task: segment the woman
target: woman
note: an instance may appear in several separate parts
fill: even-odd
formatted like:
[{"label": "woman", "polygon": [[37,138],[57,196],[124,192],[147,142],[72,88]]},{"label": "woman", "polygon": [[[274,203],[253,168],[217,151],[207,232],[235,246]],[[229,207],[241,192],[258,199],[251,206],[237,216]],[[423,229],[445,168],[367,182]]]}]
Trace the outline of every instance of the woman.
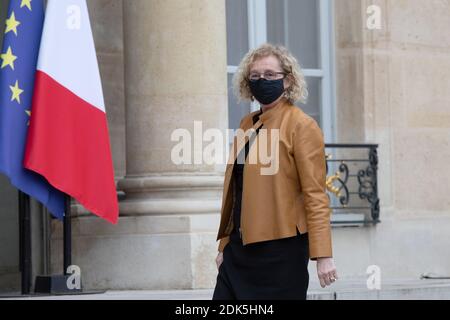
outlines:
[{"label": "woman", "polygon": [[[309,259],[316,261],[318,277],[322,287],[332,284],[338,278],[332,255],[329,200],[326,191],[326,165],[323,134],[316,121],[294,105],[298,101],[305,102],[307,95],[305,80],[297,60],[283,47],[266,44],[246,54],[234,78],[235,91],[241,100],[257,100],[261,106],[260,110],[249,114],[241,120],[240,128],[254,134],[240,144],[236,137],[225,175],[220,225],[217,240],[220,239],[219,252],[216,261],[219,272],[213,299],[306,299],[309,281],[308,266]],[[262,173],[267,164],[259,160],[251,162],[248,155],[256,152],[261,129],[266,129],[269,142],[272,130],[278,132],[276,160],[276,169],[272,174]]]}]

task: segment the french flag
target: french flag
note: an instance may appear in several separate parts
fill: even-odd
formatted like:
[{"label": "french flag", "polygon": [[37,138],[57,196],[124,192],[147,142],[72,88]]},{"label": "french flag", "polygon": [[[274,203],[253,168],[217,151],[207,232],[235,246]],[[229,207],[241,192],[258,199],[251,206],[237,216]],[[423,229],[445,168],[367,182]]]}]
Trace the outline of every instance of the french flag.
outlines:
[{"label": "french flag", "polygon": [[30,121],[25,152],[24,165],[27,169],[34,171],[45,177],[51,185],[74,198],[91,212],[116,225],[118,218],[118,206],[109,138],[107,120],[97,59],[86,2],[85,0],[48,0],[36,74]]}]

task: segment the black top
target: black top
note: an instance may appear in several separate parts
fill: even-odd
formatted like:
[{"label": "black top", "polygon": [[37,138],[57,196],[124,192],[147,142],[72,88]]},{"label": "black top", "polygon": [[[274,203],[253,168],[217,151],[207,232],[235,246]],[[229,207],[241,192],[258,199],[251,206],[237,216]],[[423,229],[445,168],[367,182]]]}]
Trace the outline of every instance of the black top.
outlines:
[{"label": "black top", "polygon": [[[245,152],[245,159],[247,159],[250,147],[250,142],[253,143],[254,139],[259,132],[262,126],[262,124],[256,131],[256,135],[252,136],[249,140],[236,158],[234,165],[233,172],[233,195],[234,199],[233,216],[234,227],[231,235],[230,236],[230,240],[237,241],[241,241],[240,228],[241,209],[241,205],[243,185],[243,174],[245,163],[245,161],[241,160],[244,155],[241,153]],[[259,119],[259,117],[262,113],[262,108],[258,113],[253,116],[253,126]]]}]

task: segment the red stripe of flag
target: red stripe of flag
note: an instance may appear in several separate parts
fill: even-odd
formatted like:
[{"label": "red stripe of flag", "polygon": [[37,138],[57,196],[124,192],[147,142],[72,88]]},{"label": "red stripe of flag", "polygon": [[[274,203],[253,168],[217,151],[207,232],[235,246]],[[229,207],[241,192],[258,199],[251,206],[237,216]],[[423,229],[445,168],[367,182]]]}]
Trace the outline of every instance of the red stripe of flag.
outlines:
[{"label": "red stripe of flag", "polygon": [[73,197],[91,212],[115,224],[118,219],[118,210],[117,195],[115,186],[106,114],[76,95],[43,72],[37,71],[32,108],[32,118],[29,129],[24,161],[24,166],[42,175],[56,188]]}]

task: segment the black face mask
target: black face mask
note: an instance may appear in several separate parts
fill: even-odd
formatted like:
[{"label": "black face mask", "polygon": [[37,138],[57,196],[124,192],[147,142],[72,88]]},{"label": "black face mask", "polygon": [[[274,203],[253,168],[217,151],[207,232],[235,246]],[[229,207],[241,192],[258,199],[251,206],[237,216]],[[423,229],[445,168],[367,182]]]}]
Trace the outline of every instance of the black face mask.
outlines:
[{"label": "black face mask", "polygon": [[278,99],[284,92],[284,83],[283,79],[275,80],[267,80],[262,78],[257,81],[249,81],[249,86],[252,94],[260,103],[264,105],[268,105],[272,103]]}]

